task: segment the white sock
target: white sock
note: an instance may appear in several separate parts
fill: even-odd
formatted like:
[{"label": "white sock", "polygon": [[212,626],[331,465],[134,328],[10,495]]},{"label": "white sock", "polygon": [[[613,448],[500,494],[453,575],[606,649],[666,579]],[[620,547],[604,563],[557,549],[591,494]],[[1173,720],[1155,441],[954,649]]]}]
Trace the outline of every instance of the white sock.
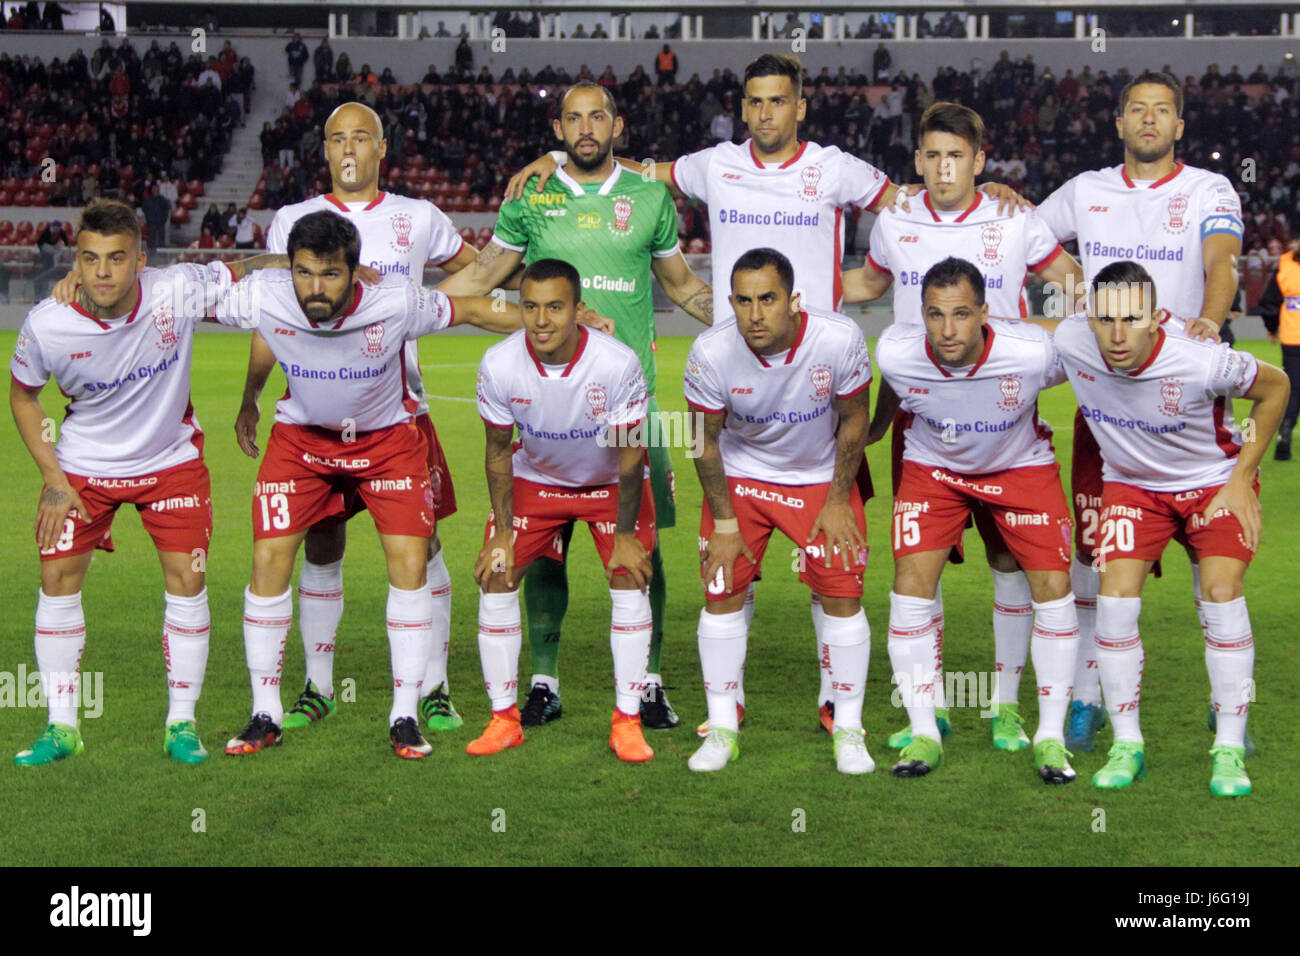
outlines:
[{"label": "white sock", "polygon": [[812,593],[810,609],[816,640],[816,649],[819,666],[819,688],[817,702],[818,707],[834,699],[833,683],[829,650],[824,639],[824,622],[826,617],[821,604],[820,595]]},{"label": "white sock", "polygon": [[287,589],[282,595],[270,597],[255,596],[247,587],[244,594],[244,612],[243,631],[246,661],[249,670],[253,699],[252,714],[267,713],[275,725],[282,725],[284,713],[280,695],[280,684],[285,646],[292,621],[292,591]]},{"label": "white sock", "polygon": [[333,662],[337,631],[344,609],[342,559],[329,564],[317,565],[305,560],[300,573],[298,589],[299,624],[306,666],[306,678],[312,682],[318,692],[328,697],[333,697]]},{"label": "white sock", "polygon": [[891,591],[888,641],[887,645],[892,670],[908,715],[913,736],[927,736],[938,742],[941,738],[935,716],[935,691],[939,684],[935,652],[933,600],[902,595]]},{"label": "white sock", "polygon": [[169,705],[166,724],[181,720],[194,720],[196,704],[200,697],[209,653],[210,615],[206,588],[196,596],[186,597],[165,593],[165,612],[163,626],[163,646],[168,682]]},{"label": "white sock", "polygon": [[851,617],[823,616],[822,636],[828,652],[835,709],[834,716],[834,727],[858,730],[862,729],[862,714],[870,651],[870,631],[865,612],[861,609]]},{"label": "white sock", "polygon": [[1079,635],[1074,594],[1069,594],[1061,599],[1033,604],[1033,624],[1030,648],[1038,691],[1039,713],[1038,729],[1033,739],[1034,745],[1045,739],[1054,739],[1063,743],[1065,722],[1071,697],[1071,680],[1076,660]]},{"label": "white sock", "polygon": [[1215,745],[1243,746],[1250,701],[1253,697],[1254,641],[1245,598],[1241,597],[1228,602],[1218,603],[1205,601],[1201,605],[1207,627],[1205,659],[1210,678],[1213,706],[1216,713],[1216,728]]},{"label": "white sock", "polygon": [[1097,626],[1096,637],[1100,675],[1107,711],[1112,723],[1115,740],[1142,741],[1139,720],[1140,691],[1144,661],[1144,652],[1138,625],[1142,598],[1123,598],[1099,595],[1097,603]]},{"label": "white sock", "polygon": [[[518,663],[522,641],[521,617],[518,592],[488,593],[480,591],[478,622],[478,645],[485,686],[493,711],[505,710],[517,704]],[[547,679],[544,675],[534,675],[533,683],[545,683]]]},{"label": "white sock", "polygon": [[448,685],[447,662],[449,651],[451,608],[451,580],[440,549],[427,563],[427,581],[433,601],[433,639],[429,662],[422,687],[423,693],[427,695],[440,686]]},{"label": "white sock", "polygon": [[1074,700],[1090,705],[1100,705],[1102,701],[1100,675],[1097,660],[1097,650],[1095,642],[1096,628],[1097,598],[1099,590],[1099,574],[1089,563],[1082,561],[1076,554],[1070,569],[1071,584],[1074,595],[1080,635],[1074,671],[1072,696]]},{"label": "white sock", "polygon": [[1208,637],[1208,627],[1207,616],[1204,610],[1199,562],[1192,562],[1191,569],[1194,597],[1196,612],[1203,636]]},{"label": "white sock", "polygon": [[698,642],[708,709],[710,729],[738,730],[736,686],[745,658],[748,632],[743,611],[721,614],[712,614],[702,609],[698,629]]},{"label": "white sock", "polygon": [[1031,632],[1035,621],[1031,592],[1027,578],[1023,571],[1005,572],[993,570],[994,590],[993,629],[995,644],[995,658],[996,686],[993,703],[1017,703],[1020,682],[1029,649]]},{"label": "white sock", "polygon": [[[746,633],[749,633],[755,608],[755,582],[751,582],[747,590],[743,609],[745,616]],[[738,706],[743,707],[745,703],[744,672],[744,664],[743,661],[737,686],[736,697]]]},{"label": "white sock", "polygon": [[932,643],[934,660],[933,664],[935,672],[934,701],[936,709],[946,709],[943,657],[943,645],[945,630],[944,607],[941,582],[936,585],[935,596],[932,603],[932,623],[934,629]]},{"label": "white sock", "polygon": [[85,646],[86,632],[80,592],[63,596],[50,596],[40,590],[35,617],[35,657],[48,710],[48,720],[77,728],[80,697],[80,666]]},{"label": "white sock", "polygon": [[[626,715],[639,714],[642,692],[650,678],[646,671],[650,649],[652,618],[648,594],[635,589],[628,590],[610,588],[612,609],[610,639],[613,662],[616,709]],[[660,681],[659,675],[653,675]]]},{"label": "white sock", "polygon": [[389,727],[402,717],[416,718],[423,679],[427,669],[433,634],[433,601],[429,588],[424,586],[411,590],[399,589],[389,584],[386,616],[393,682],[393,702],[389,718]]}]

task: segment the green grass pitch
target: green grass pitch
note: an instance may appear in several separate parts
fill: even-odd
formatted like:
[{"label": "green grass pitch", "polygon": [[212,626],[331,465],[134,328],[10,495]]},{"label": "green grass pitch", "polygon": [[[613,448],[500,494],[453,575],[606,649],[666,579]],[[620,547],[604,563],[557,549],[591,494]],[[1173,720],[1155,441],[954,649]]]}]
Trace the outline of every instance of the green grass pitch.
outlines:
[{"label": "green grass pitch", "polygon": [[[887,497],[866,508],[872,551],[864,602],[874,635],[864,723],[879,770],[866,778],[836,774],[829,739],[815,721],[817,667],[806,591],[792,570],[791,545],[778,536],[767,552],[747,666],[748,717],[739,760],[718,775],[694,775],[685,768],[704,709],[695,633],[702,597],[695,554],[700,488],[684,449],[675,449],[679,526],[663,535],[670,590],[663,672],[683,725],[671,732],[646,732],[657,757],[647,765],[622,765],[606,745],[612,700],[607,595],[589,537],[579,532],[570,561],[571,601],[561,657],[565,717],[529,734],[526,746],[492,758],[469,758],[463,748],[487,722],[476,644],[476,590],[470,574],[486,515],[482,428],[472,400],[476,365],[490,338],[446,336],[424,341],[422,355],[434,415],[456,480],[460,512],[440,527],[454,588],[450,687],[467,726],[431,737],[435,755],[418,763],[395,760],[388,743],[389,671],[384,623],[385,573],[378,542],[366,515],[352,522],[346,562],[346,609],[339,634],[335,681],[355,681],[355,699],[322,725],[288,733],[282,747],[238,761],[220,753],[225,740],[244,725],[251,702],[241,638],[241,603],[251,561],[250,495],[257,464],[238,452],[232,431],[248,352],[242,335],[203,333],[197,341],[192,394],[207,440],[217,525],[207,571],[214,630],[198,725],[213,758],[197,768],[174,765],[161,752],[166,689],[160,643],[163,583],[152,548],[133,509],[118,513],[115,554],[96,557],[84,591],[89,640],[82,669],[103,674],[103,716],[82,721],[85,755],[44,768],[15,768],[9,762],[44,726],[44,709],[0,706],[0,865],[603,864],[877,864],[1200,865],[1296,863],[1295,792],[1297,648],[1293,589],[1300,580],[1300,463],[1264,462],[1265,543],[1246,580],[1257,649],[1257,699],[1250,722],[1260,753],[1248,763],[1256,793],[1233,801],[1208,792],[1207,680],[1185,557],[1177,546],[1166,552],[1166,576],[1148,585],[1142,621],[1147,657],[1142,703],[1150,773],[1127,792],[1101,793],[1089,784],[1111,738],[1104,729],[1098,752],[1075,756],[1078,781],[1051,789],[1037,781],[1029,753],[994,751],[976,705],[955,711],[945,768],[922,780],[893,779],[883,738],[906,720],[892,705],[885,640],[891,572]],[[31,531],[39,478],[12,425],[0,429],[0,470],[6,491],[0,513],[0,671],[33,670],[32,625],[39,575]],[[991,582],[974,539],[972,561],[944,573],[949,671],[992,670]],[[685,409],[679,386],[689,339],[660,340],[661,405],[667,411]],[[297,627],[290,634],[282,693],[288,705],[302,685],[303,663]],[[1072,422],[1072,394],[1063,386],[1043,396],[1042,413],[1059,426]],[[262,444],[281,388],[277,374],[265,391]],[[869,454],[879,485],[887,487],[887,442]],[[1021,692],[1029,725],[1037,721],[1031,678]],[[1059,461],[1068,462],[1072,433],[1062,429],[1056,439]],[[52,385],[45,394],[46,410],[60,418],[62,401]],[[1250,349],[1276,363],[1276,348],[1251,342]],[[0,333],[6,355],[16,335]],[[525,648],[520,681],[531,673]]]}]

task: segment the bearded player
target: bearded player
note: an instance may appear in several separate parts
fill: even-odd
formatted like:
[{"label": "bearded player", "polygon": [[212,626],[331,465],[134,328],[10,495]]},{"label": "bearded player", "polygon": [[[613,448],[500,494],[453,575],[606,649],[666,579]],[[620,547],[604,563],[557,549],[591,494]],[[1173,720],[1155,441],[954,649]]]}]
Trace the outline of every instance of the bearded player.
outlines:
[{"label": "bearded player", "polygon": [[[431,202],[381,191],[380,165],[388,150],[378,115],[364,103],[348,102],[335,109],[324,125],[324,151],[331,175],[332,192],[278,210],[268,231],[268,250],[284,254],[291,226],[305,215],[326,209],[347,216],[361,235],[361,262],[384,275],[400,275],[421,285],[426,262],[452,273],[473,262],[477,249],[463,242],[449,218]],[[337,630],[344,608],[342,566],[348,517],[366,507],[358,494],[343,514],[323,520],[307,532],[298,587],[299,626],[306,665],[306,686],[282,722],[285,729],[307,726],[336,712],[333,669]],[[420,709],[427,726],[436,730],[457,729],[463,722],[450,700],[447,673],[450,622],[451,584],[438,536],[434,533],[426,572],[434,604],[434,649],[425,675]],[[457,511],[451,475],[430,415],[419,363],[418,343],[413,338],[405,346],[405,387],[416,408],[416,425],[426,438],[437,519],[444,520]],[[257,458],[258,399],[275,362],[264,337],[254,332],[242,405],[234,427],[242,451]]]},{"label": "bearded player", "polygon": [[[1060,322],[1054,337],[1082,416],[1088,420],[1104,461],[1100,521],[1095,549],[1100,570],[1096,639],[1101,685],[1115,737],[1105,766],[1092,777],[1096,788],[1123,789],[1146,773],[1145,746],[1139,719],[1145,654],[1139,628],[1142,589],[1150,571],[1172,537],[1194,552],[1202,572],[1205,655],[1216,722],[1210,788],[1218,796],[1249,794],[1252,786],[1244,768],[1246,723],[1253,692],[1254,641],[1243,589],[1245,573],[1261,542],[1258,466],[1284,415],[1289,395],[1289,381],[1281,370],[1224,344],[1195,340],[1166,328],[1173,324],[1164,309],[1158,310],[1157,285],[1149,271],[1136,262],[1115,262],[1099,270],[1092,283],[1089,315]],[[1250,399],[1253,436],[1231,425],[1225,409],[1232,398]]]},{"label": "bearded player", "polygon": [[[1149,271],[1160,290],[1162,304],[1172,317],[1165,331],[1215,340],[1236,294],[1243,227],[1240,200],[1230,180],[1219,174],[1176,161],[1173,149],[1184,133],[1182,86],[1167,73],[1144,72],[1121,90],[1116,129],[1124,144],[1124,164],[1077,175],[1050,196],[1037,211],[1061,241],[1077,238],[1085,276],[1090,283],[1109,262],[1136,260]],[[1105,723],[1093,637],[1099,579],[1093,555],[1099,523],[1102,476],[1101,458],[1088,421],[1080,413],[1075,418],[1071,486],[1075,511],[1076,558],[1071,571],[1082,633],[1066,744],[1073,750],[1093,750],[1095,734]],[[1206,622],[1200,611],[1202,586],[1199,566],[1190,550],[1197,613],[1204,631]],[[1214,728],[1215,713],[1210,710],[1210,726]]]},{"label": "bearded player", "polygon": [[[911,200],[909,210],[892,209],[877,218],[872,228],[869,252],[864,266],[844,273],[845,297],[850,302],[877,300],[892,286],[893,323],[919,332],[926,324],[921,292],[926,271],[952,254],[974,265],[985,280],[982,295],[991,316],[1010,318],[1028,314],[1024,286],[1031,272],[1060,287],[1083,289],[1079,264],[1061,248],[1050,228],[1031,210],[1018,214],[1001,210],[976,188],[975,179],[984,170],[983,120],[973,109],[941,101],[928,108],[922,116],[914,162],[926,190]],[[1031,746],[1018,707],[1020,678],[1029,653],[1034,624],[1033,590],[1013,551],[999,542],[1000,533],[982,503],[974,502],[994,583],[993,623],[996,683],[990,732],[995,747],[1013,752]],[[887,379],[879,390],[870,443],[881,439],[893,421],[894,490],[902,476],[904,434],[909,426],[909,412],[899,410],[899,397]],[[937,725],[943,738],[952,731],[941,677],[944,633],[942,589],[936,588],[932,618],[935,624]],[[911,739],[906,727],[889,737],[889,747],[904,748]]]},{"label": "bearded player", "polygon": [[[713,292],[690,269],[679,249],[675,210],[667,188],[617,165],[611,154],[613,140],[623,132],[623,120],[610,93],[593,83],[578,83],[561,96],[552,129],[573,162],[550,180],[545,191],[506,202],[501,208],[492,240],[473,265],[444,282],[442,289],[460,294],[481,294],[497,285],[522,263],[551,257],[572,263],[580,271],[585,305],[615,320],[615,335],[639,355],[649,391],[648,418],[662,424],[656,398],[655,323],[651,278],[657,279],[670,299],[703,324],[713,323]],[[568,604],[568,586],[563,563],[543,554],[523,583],[534,671],[521,717],[523,726],[538,726],[562,716],[558,668],[561,628]],[[679,721],[664,692],[660,666],[667,588],[660,548],[656,545],[650,554],[654,571],[649,590],[654,622],[647,689],[641,708],[642,725],[655,729],[673,728]],[[674,481],[668,447],[662,440],[648,444],[657,528],[675,526]],[[566,542],[573,532],[570,523],[560,531]]]}]

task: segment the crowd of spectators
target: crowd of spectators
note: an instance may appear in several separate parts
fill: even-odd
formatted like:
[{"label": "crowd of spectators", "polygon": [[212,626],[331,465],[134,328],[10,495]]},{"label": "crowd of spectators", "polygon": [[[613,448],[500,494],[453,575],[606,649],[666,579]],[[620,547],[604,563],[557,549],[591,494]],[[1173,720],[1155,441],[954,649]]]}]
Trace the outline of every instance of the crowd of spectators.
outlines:
[{"label": "crowd of spectators", "polygon": [[[338,102],[359,98],[371,103],[383,120],[389,170],[402,170],[416,158],[442,180],[461,186],[462,210],[493,207],[511,173],[554,145],[550,124],[555,91],[577,80],[591,80],[612,90],[626,126],[616,151],[625,156],[669,158],[724,140],[742,141],[748,134],[740,117],[741,82],[732,70],[715,69],[707,79],[693,73],[686,82],[658,87],[642,65],[620,76],[609,64],[597,75],[584,63],[572,74],[562,65],[494,74],[485,66],[474,72],[470,61],[440,71],[431,63],[422,76],[391,76],[394,84],[314,83],[262,136],[268,173],[264,201],[270,207],[304,198],[328,180],[320,145],[319,127]],[[870,73],[886,72],[887,91],[870,81],[866,68],[823,69],[807,80],[808,108],[800,134],[824,145],[835,145],[880,167],[895,181],[912,182],[913,134],[922,111],[938,98],[972,105],[986,121],[986,177],[1006,182],[1037,202],[1080,171],[1119,163],[1123,157],[1113,121],[1119,91],[1130,78],[1128,70],[1054,70],[1003,52],[987,71],[962,71],[946,66],[926,81],[917,74],[889,73],[889,50],[881,43],[871,57]],[[1201,77],[1186,76],[1184,84],[1186,133],[1177,151],[1183,161],[1227,174],[1242,194],[1247,222],[1246,250],[1284,244],[1300,232],[1300,100],[1296,100],[1296,61],[1286,59],[1276,70],[1210,67]],[[681,220],[685,237],[706,236],[707,218],[686,207]],[[385,188],[414,192],[409,181],[392,173]]]}]

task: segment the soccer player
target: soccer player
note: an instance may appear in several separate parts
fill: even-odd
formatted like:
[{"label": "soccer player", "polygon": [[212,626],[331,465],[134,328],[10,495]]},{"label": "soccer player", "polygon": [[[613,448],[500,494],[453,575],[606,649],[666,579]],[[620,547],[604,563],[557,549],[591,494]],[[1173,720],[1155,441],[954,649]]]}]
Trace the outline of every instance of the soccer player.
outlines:
[{"label": "soccer player", "polygon": [[[1004,555],[1000,574],[1023,570],[1032,601],[1032,637],[1027,638],[1037,680],[1040,721],[1033,742],[1035,767],[1044,783],[1063,784],[1075,779],[1062,741],[1079,630],[1069,580],[1071,520],[1051,442],[1037,415],[1038,392],[1065,380],[1050,335],[1038,326],[989,317],[984,275],[971,261],[949,257],[930,267],[920,280],[924,325],[895,323],[879,338],[876,366],[898,396],[905,416],[902,471],[893,507],[894,586],[890,596],[889,655],[910,721],[910,738],[891,772],[900,777],[923,776],[942,764],[941,736],[934,701],[942,673],[933,650],[936,639],[931,603],[952,548],[960,548],[966,522],[972,516],[990,555]],[[1002,688],[1007,668],[999,653],[998,687]],[[1009,705],[995,700],[1001,714]]]},{"label": "soccer player", "polygon": [[[851,302],[876,300],[893,285],[893,322],[918,332],[926,325],[921,283],[929,268],[955,254],[981,271],[988,314],[1005,318],[1028,315],[1023,288],[1030,272],[1062,287],[1082,290],[1082,271],[1032,209],[1019,214],[1001,210],[975,187],[975,179],[984,169],[983,120],[973,109],[954,103],[937,102],[922,114],[914,163],[927,188],[904,210],[892,210],[876,219],[871,232],[870,249],[864,266],[844,273],[845,299]],[[993,628],[996,660],[995,713],[990,725],[994,746],[1013,751],[1030,747],[1018,709],[1019,682],[1029,651],[1034,619],[1031,584],[1011,550],[1000,543],[998,530],[984,514],[981,529],[994,582]],[[893,421],[894,491],[901,477],[907,412],[899,412],[899,398],[887,377],[879,390],[870,443],[880,439]],[[937,685],[935,690],[938,728],[944,737],[952,731],[941,678],[944,623],[942,592],[936,589],[934,608]],[[889,747],[904,748],[910,741],[906,727],[888,738]],[[982,515],[983,505],[975,504],[973,511]]]},{"label": "soccer player", "polygon": [[[208,657],[210,617],[204,570],[213,525],[209,477],[202,455],[204,437],[189,398],[194,329],[223,287],[221,275],[241,277],[247,268],[275,264],[272,256],[204,267],[190,263],[146,271],[139,224],[130,205],[99,199],[82,212],[76,240],[75,299],[68,305],[49,298],[32,308],[22,326],[11,362],[10,404],[18,430],[44,479],[35,527],[41,562],[41,584],[36,615],[35,655],[48,705],[48,725],[32,747],[15,756],[15,764],[33,766],[81,753],[84,745],[78,728],[79,672],[87,634],[80,592],[95,548],[113,551],[110,527],[121,504],[134,505],[154,543],[163,570],[165,607],[162,636],[169,697],[163,751],[181,763],[198,763],[208,758],[194,722]],[[57,445],[49,434],[39,392],[51,377],[70,400]]]},{"label": "soccer player", "polygon": [[646,419],[647,389],[639,355],[611,337],[592,334],[575,320],[581,307],[582,285],[578,270],[567,262],[546,258],[531,262],[522,276],[520,298],[525,328],[487,350],[480,365],[476,397],[486,433],[485,464],[492,507],[474,574],[480,585],[479,648],[492,715],[485,732],[466,747],[470,755],[489,755],[524,743],[524,735],[516,700],[521,631],[518,583],[543,554],[561,560],[566,543],[560,530],[576,521],[587,521],[609,582],[612,611],[610,641],[614,664],[615,700],[609,744],[621,761],[642,762],[654,757],[642,734],[640,708],[650,650],[651,608],[646,589],[653,571],[649,554],[655,543],[655,517],[643,443],[634,432]]},{"label": "soccer player", "polygon": [[499,308],[491,298],[454,298],[417,286],[404,276],[389,276],[376,287],[364,288],[354,279],[361,253],[358,229],[339,214],[321,210],[296,221],[287,242],[291,271],[267,271],[227,291],[217,309],[258,325],[288,381],[258,474],[252,505],[254,552],[252,580],[244,596],[244,639],[253,695],[252,720],[226,747],[228,755],[249,755],[281,741],[283,712],[279,689],[284,647],[293,616],[289,584],[298,547],[312,526],[345,510],[348,494],[360,494],[373,518],[386,556],[389,584],[387,619],[395,695],[389,718],[390,739],[397,756],[414,760],[432,752],[414,718],[433,643],[433,597],[427,585],[427,548],[436,527],[426,440],[413,421],[403,371],[406,341],[464,321],[493,331],[511,331],[520,325],[517,307]]},{"label": "soccer player", "polygon": [[[1192,548],[1200,564],[1207,666],[1216,721],[1210,790],[1220,796],[1249,794],[1251,785],[1244,766],[1245,735],[1253,675],[1254,642],[1243,590],[1244,574],[1260,543],[1261,513],[1258,497],[1258,466],[1284,414],[1289,394],[1288,378],[1279,369],[1227,345],[1195,340],[1167,329],[1171,318],[1158,304],[1153,276],[1139,263],[1123,260],[1100,269],[1093,279],[1089,316],[1062,321],[1055,332],[1056,344],[1083,415],[1089,422],[1104,459],[1102,497],[1096,548],[1101,577],[1096,620],[1097,652],[1105,705],[1115,733],[1106,765],[1092,777],[1095,787],[1124,788],[1146,772],[1145,751],[1138,715],[1145,653],[1139,631],[1142,588],[1149,572],[1171,538]],[[1227,403],[1238,396],[1252,401],[1249,436],[1224,419]]]},{"label": "soccer player", "polygon": [[[332,192],[278,210],[267,233],[270,252],[284,254],[292,225],[307,214],[327,209],[349,217],[361,236],[361,261],[385,275],[402,275],[421,285],[426,261],[452,273],[473,262],[477,249],[463,242],[449,218],[430,202],[380,191],[380,165],[388,149],[378,115],[364,103],[350,102],[337,107],[325,123],[324,151],[331,175]],[[347,518],[366,507],[363,496],[353,495],[344,513],[323,520],[308,530],[298,588],[299,624],[306,665],[306,686],[283,720],[284,729],[306,726],[335,712],[333,665],[337,629],[343,613],[343,564]],[[457,729],[463,722],[450,700],[447,673],[450,623],[451,583],[436,530],[426,571],[434,603],[434,644],[424,681],[420,710],[428,727],[437,730]],[[405,380],[407,392],[416,405],[415,424],[426,438],[436,518],[441,522],[457,511],[450,472],[431,418],[420,369],[417,340],[405,343]],[[258,399],[274,365],[273,353],[261,334],[254,332],[243,399],[235,428],[241,449],[251,457],[257,458]]]},{"label": "soccer player", "polygon": [[[609,92],[593,83],[578,83],[560,97],[553,132],[572,161],[563,173],[551,178],[545,190],[503,204],[492,240],[471,266],[445,281],[441,288],[456,294],[481,294],[498,285],[522,263],[553,257],[575,264],[582,278],[582,300],[597,312],[615,320],[615,335],[639,355],[649,391],[647,416],[660,419],[656,397],[655,336],[651,275],[659,281],[670,298],[706,326],[714,320],[710,287],[692,273],[679,249],[675,208],[666,187],[615,164],[611,152],[613,140],[623,132],[623,121]],[[559,640],[568,600],[564,563],[543,555],[526,580],[524,590],[534,671],[522,716],[523,726],[539,726],[562,715],[558,675]],[[664,695],[660,666],[667,584],[660,550],[656,543],[651,556],[654,572],[649,589],[654,622],[647,691],[641,709],[643,725],[655,729],[673,728],[679,721]],[[648,448],[658,528],[675,526],[674,481],[668,449],[662,442],[652,442]],[[573,529],[567,525],[561,532],[567,542]]]},{"label": "soccer player", "polygon": [[[1186,318],[1187,335],[1215,339],[1236,295],[1243,228],[1240,200],[1230,180],[1219,174],[1176,161],[1173,148],[1184,132],[1182,86],[1167,73],[1145,72],[1134,78],[1121,90],[1116,129],[1124,144],[1124,164],[1075,176],[1045,200],[1037,212],[1061,241],[1077,238],[1086,280],[1090,283],[1109,262],[1139,260],[1155,279],[1171,318],[1170,333]],[[1105,719],[1093,634],[1099,581],[1092,559],[1099,522],[1102,477],[1101,460],[1089,423],[1080,413],[1075,417],[1071,486],[1075,514],[1076,558],[1071,571],[1082,631],[1066,745],[1071,749],[1091,751]],[[1190,552],[1198,617],[1202,591],[1200,570]]]},{"label": "soccer player", "polygon": [[[898,189],[881,170],[836,148],[801,140],[798,129],[808,109],[803,93],[804,70],[797,56],[765,53],[745,67],[742,116],[751,138],[738,145],[726,141],[668,162],[653,162],[646,170],[673,190],[673,194],[701,200],[709,205],[714,313],[728,314],[731,268],[743,253],[759,245],[774,247],[792,262],[803,306],[826,312],[838,311],[844,298],[841,283],[845,211],[855,206],[876,213],[905,200],[908,192]],[[823,642],[817,638],[820,681],[817,700],[819,721],[828,732],[833,728],[832,695]],[[539,191],[555,171],[555,153],[535,161],[511,179],[506,196],[524,195],[526,179],[537,173]],[[984,187],[1000,203],[1022,200],[1005,185],[990,184]],[[822,616],[815,592],[810,603],[815,633],[820,634]],[[619,157],[618,163],[641,172],[643,163]],[[862,481],[863,495],[870,497],[870,484],[864,465]],[[753,593],[745,610],[753,616]],[[737,699],[743,708],[743,681]],[[702,724],[697,732],[704,737],[708,728]]]},{"label": "soccer player", "polygon": [[867,553],[865,516],[856,480],[869,428],[870,359],[860,328],[844,315],[805,308],[794,289],[795,275],[791,261],[775,249],[758,248],[739,257],[732,268],[730,301],[736,317],[698,336],[689,354],[685,376],[686,401],[699,413],[693,426],[702,432],[701,454],[695,462],[705,499],[700,530],[701,570],[707,597],[697,633],[708,707],[709,732],[688,765],[694,771],[718,771],[738,755],[738,715],[736,693],[746,654],[748,622],[743,605],[773,530],[780,530],[801,548],[800,579],[819,595],[823,616],[821,637],[829,659],[834,709],[832,736],[837,768],[842,773],[870,773],[875,766],[866,748],[861,718],[869,655],[870,628],[860,602]]}]

